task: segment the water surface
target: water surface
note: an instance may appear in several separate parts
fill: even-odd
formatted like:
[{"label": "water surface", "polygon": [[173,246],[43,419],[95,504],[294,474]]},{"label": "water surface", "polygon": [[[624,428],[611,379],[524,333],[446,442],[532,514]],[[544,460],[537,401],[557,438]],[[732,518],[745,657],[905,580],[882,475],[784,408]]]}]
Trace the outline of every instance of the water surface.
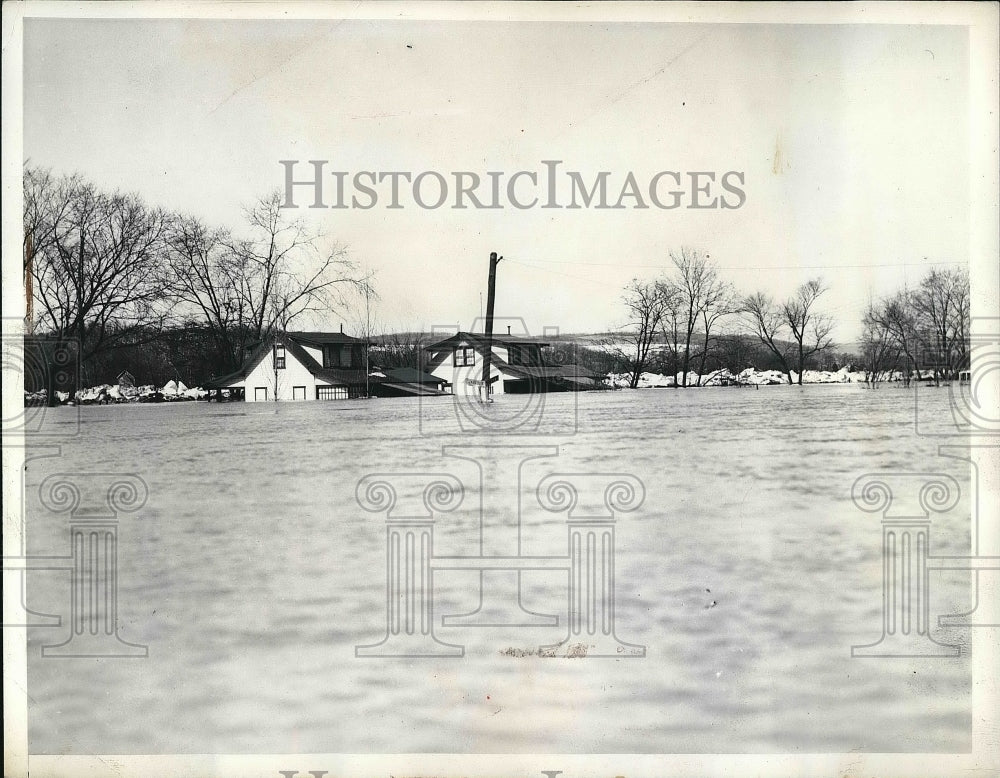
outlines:
[{"label": "water surface", "polygon": [[[546,396],[540,434],[517,435],[460,430],[449,398],[274,404],[200,404],[62,408],[46,412],[46,430],[74,432],[60,441],[62,455],[30,462],[27,477],[28,549],[37,555],[67,553],[69,521],[39,505],[37,487],[51,473],[132,472],[148,484],[149,500],[138,514],[123,517],[119,530],[120,634],[150,648],[147,659],[41,659],[41,645],[65,640],[65,628],[29,629],[29,734],[32,753],[555,752],[728,752],[965,751],[970,747],[970,672],[967,652],[961,659],[851,659],[851,645],[875,642],[881,633],[881,516],[859,512],[849,497],[853,480],[870,471],[949,472],[964,487],[957,509],[933,519],[932,553],[966,554],[969,547],[968,471],[937,453],[938,440],[914,435],[912,392],[894,387],[817,386],[634,391]],[[558,456],[526,463],[523,484],[509,492],[508,520],[522,499],[522,548],[530,555],[565,554],[566,528],[561,517],[541,511],[531,488],[547,473],[632,473],[645,483],[646,502],[617,521],[617,632],[621,639],[647,647],[642,659],[544,658],[530,653],[565,636],[562,627],[435,628],[441,640],[466,646],[459,659],[357,659],[354,646],[378,641],[385,632],[385,527],[382,516],[360,510],[354,497],[358,480],[371,472],[449,472],[466,484],[466,502],[435,524],[436,552],[463,556],[478,552],[477,471],[473,463],[442,455],[442,446],[482,444],[558,446]],[[967,643],[967,631],[936,627],[936,615],[968,609],[969,574],[931,574],[933,637],[944,643]],[[565,574],[528,571],[523,577],[525,607],[566,618]],[[467,612],[477,605],[476,573],[446,571],[436,575],[435,615]],[[59,572],[29,573],[29,605],[40,612],[66,613],[69,576]],[[485,413],[508,414],[515,398],[505,397]],[[923,410],[947,402],[943,390]]]}]

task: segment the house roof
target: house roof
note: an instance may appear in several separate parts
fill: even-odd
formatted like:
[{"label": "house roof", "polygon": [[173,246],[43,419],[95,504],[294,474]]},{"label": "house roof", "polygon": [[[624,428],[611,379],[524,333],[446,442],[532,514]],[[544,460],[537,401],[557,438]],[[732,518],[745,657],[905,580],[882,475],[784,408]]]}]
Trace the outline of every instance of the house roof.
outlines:
[{"label": "house roof", "polygon": [[419,395],[444,396],[448,393],[436,389],[430,388],[423,384],[404,382],[384,382],[380,385],[384,387],[394,389],[404,394]]},{"label": "house roof", "polygon": [[580,379],[603,380],[604,376],[572,363],[556,365],[527,366],[510,364],[505,360],[493,354],[491,361],[500,371],[527,379],[559,379],[579,382]]},{"label": "house roof", "polygon": [[[364,384],[367,377],[366,371],[360,368],[354,369],[350,368],[342,369],[324,368],[299,342],[305,342],[311,344],[344,344],[363,343],[359,339],[340,333],[312,333],[286,332],[284,339],[279,335],[261,342],[237,371],[221,377],[213,379],[205,384],[205,388],[224,388],[245,378],[268,352],[274,342],[283,341],[286,348],[310,373],[316,377],[337,385]],[[369,379],[375,381],[381,379]]]},{"label": "house roof", "polygon": [[[455,346],[463,342],[468,342],[477,345],[485,346],[487,339],[485,334],[464,332],[460,331],[449,337],[436,342],[425,347],[426,352]],[[540,347],[549,346],[550,342],[543,339],[521,336],[493,334],[492,339],[493,344],[504,346],[519,344],[530,345],[536,345]]]},{"label": "house roof", "polygon": [[447,383],[444,379],[438,377],[432,374],[408,367],[403,367],[385,370],[383,371],[388,379],[398,382],[422,384],[427,383],[438,384]]},{"label": "house roof", "polygon": [[288,339],[313,345],[338,344],[362,344],[363,340],[353,337],[342,332],[334,332],[290,331],[286,333]]},{"label": "house roof", "polygon": [[[359,368],[325,368],[297,342],[296,333],[287,333],[286,347],[296,358],[305,367],[315,376],[334,383],[343,384],[364,384],[367,377],[366,370]],[[351,338],[351,341],[361,343],[357,339]],[[327,341],[332,343],[337,341]]]},{"label": "house roof", "polygon": [[[512,377],[539,380],[559,380],[575,382],[590,380],[601,381],[605,376],[575,364],[513,365],[495,353],[491,357],[491,363],[498,370]],[[436,368],[448,359],[448,349],[464,341],[474,344],[479,351],[485,351],[485,335],[461,332],[430,346],[426,350],[439,352],[428,359],[426,365],[432,369]],[[526,344],[545,346],[550,344],[542,340],[515,336],[502,336],[493,340],[496,345],[503,346]]]}]

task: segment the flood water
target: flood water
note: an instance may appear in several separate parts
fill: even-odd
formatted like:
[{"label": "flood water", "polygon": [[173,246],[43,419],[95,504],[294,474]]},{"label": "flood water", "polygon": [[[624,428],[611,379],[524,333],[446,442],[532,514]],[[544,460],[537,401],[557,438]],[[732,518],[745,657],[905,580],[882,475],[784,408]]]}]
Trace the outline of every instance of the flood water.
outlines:
[{"label": "flood water", "polygon": [[[300,403],[139,405],[50,409],[43,423],[60,455],[29,461],[25,485],[29,554],[69,554],[69,516],[42,507],[38,486],[56,472],[96,484],[104,474],[135,473],[148,485],[148,501],[118,524],[119,636],[148,648],[148,658],[41,658],[41,648],[68,638],[69,573],[44,570],[28,573],[28,605],[37,612],[63,615],[62,626],[28,629],[30,750],[42,754],[120,753],[729,752],[965,751],[971,747],[969,630],[938,627],[937,616],[970,608],[969,573],[930,573],[931,634],[938,642],[964,645],[961,658],[851,658],[851,645],[876,643],[882,631],[881,514],[861,512],[851,499],[852,483],[866,472],[950,473],[963,487],[957,508],[932,518],[931,554],[969,553],[968,464],[938,455],[939,440],[914,434],[913,389],[828,386],[626,391],[545,396],[537,429],[530,418],[514,430],[512,408],[531,399],[506,396],[460,422],[451,398]],[[362,510],[355,495],[359,479],[376,472],[403,484],[403,473],[448,473],[461,481],[465,499],[454,511],[435,516],[435,555],[478,555],[481,519],[497,539],[506,525],[516,555],[567,555],[566,515],[543,510],[534,488],[549,473],[592,486],[605,474],[633,474],[646,489],[643,506],[615,518],[615,629],[620,640],[645,647],[645,657],[544,657],[536,649],[566,638],[567,574],[555,569],[522,572],[522,604],[528,611],[559,616],[559,626],[441,625],[441,617],[476,610],[480,579],[477,570],[442,570],[434,574],[434,631],[441,642],[465,647],[460,658],[357,658],[354,647],[379,642],[386,634],[386,527],[384,514]],[[515,465],[473,461],[481,445],[558,447],[556,452]],[[946,392],[922,395],[921,413],[945,413]],[[527,457],[523,451],[492,451],[495,457]]]}]

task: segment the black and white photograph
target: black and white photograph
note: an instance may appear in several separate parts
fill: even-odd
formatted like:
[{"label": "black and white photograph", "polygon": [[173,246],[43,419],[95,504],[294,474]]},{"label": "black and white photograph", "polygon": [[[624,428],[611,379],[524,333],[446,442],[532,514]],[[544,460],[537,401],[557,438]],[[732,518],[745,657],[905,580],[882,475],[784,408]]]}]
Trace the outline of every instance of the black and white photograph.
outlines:
[{"label": "black and white photograph", "polygon": [[1000,773],[997,668],[1000,664],[1000,6],[996,3],[501,3],[27,2],[3,4],[3,406],[4,776],[82,776],[497,776],[968,776]]}]

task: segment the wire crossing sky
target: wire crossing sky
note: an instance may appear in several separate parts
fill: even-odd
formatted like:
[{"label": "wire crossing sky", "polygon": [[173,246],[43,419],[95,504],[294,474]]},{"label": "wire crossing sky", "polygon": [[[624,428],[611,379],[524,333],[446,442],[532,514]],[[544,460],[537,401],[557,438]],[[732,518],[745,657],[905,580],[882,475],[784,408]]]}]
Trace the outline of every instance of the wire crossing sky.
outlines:
[{"label": "wire crossing sky", "polygon": [[[331,20],[287,21],[28,19],[24,27],[24,157],[34,165],[81,174],[103,188],[136,190],[150,203],[237,228],[243,204],[286,183],[281,160],[300,160],[295,175],[306,176],[309,160],[326,160],[325,171],[388,172],[477,173],[488,195],[490,171],[502,174],[502,187],[519,171],[537,174],[540,203],[528,208],[415,207],[391,208],[384,180],[378,206],[289,210],[348,246],[352,257],[377,274],[378,318],[387,329],[425,329],[446,324],[468,327],[479,313],[490,251],[506,256],[497,278],[497,316],[523,316],[532,332],[553,325],[565,332],[605,331],[625,321],[620,289],[634,276],[651,277],[669,265],[668,252],[686,245],[707,252],[739,291],[786,295],[806,279],[820,275],[831,285],[823,306],[838,316],[837,340],[854,340],[867,296],[915,284],[931,268],[969,263],[970,156],[969,39],[962,26],[714,24]],[[545,160],[557,160],[588,189],[605,173],[612,204],[631,174],[647,201],[650,181],[662,171],[674,171],[686,193],[680,207],[554,208],[544,206]],[[714,174],[712,196],[738,200],[719,185],[729,171],[738,171],[745,200],[737,207],[692,208],[691,171]],[[531,178],[520,177],[515,195],[531,200]],[[312,324],[334,328],[343,316]]]}]

